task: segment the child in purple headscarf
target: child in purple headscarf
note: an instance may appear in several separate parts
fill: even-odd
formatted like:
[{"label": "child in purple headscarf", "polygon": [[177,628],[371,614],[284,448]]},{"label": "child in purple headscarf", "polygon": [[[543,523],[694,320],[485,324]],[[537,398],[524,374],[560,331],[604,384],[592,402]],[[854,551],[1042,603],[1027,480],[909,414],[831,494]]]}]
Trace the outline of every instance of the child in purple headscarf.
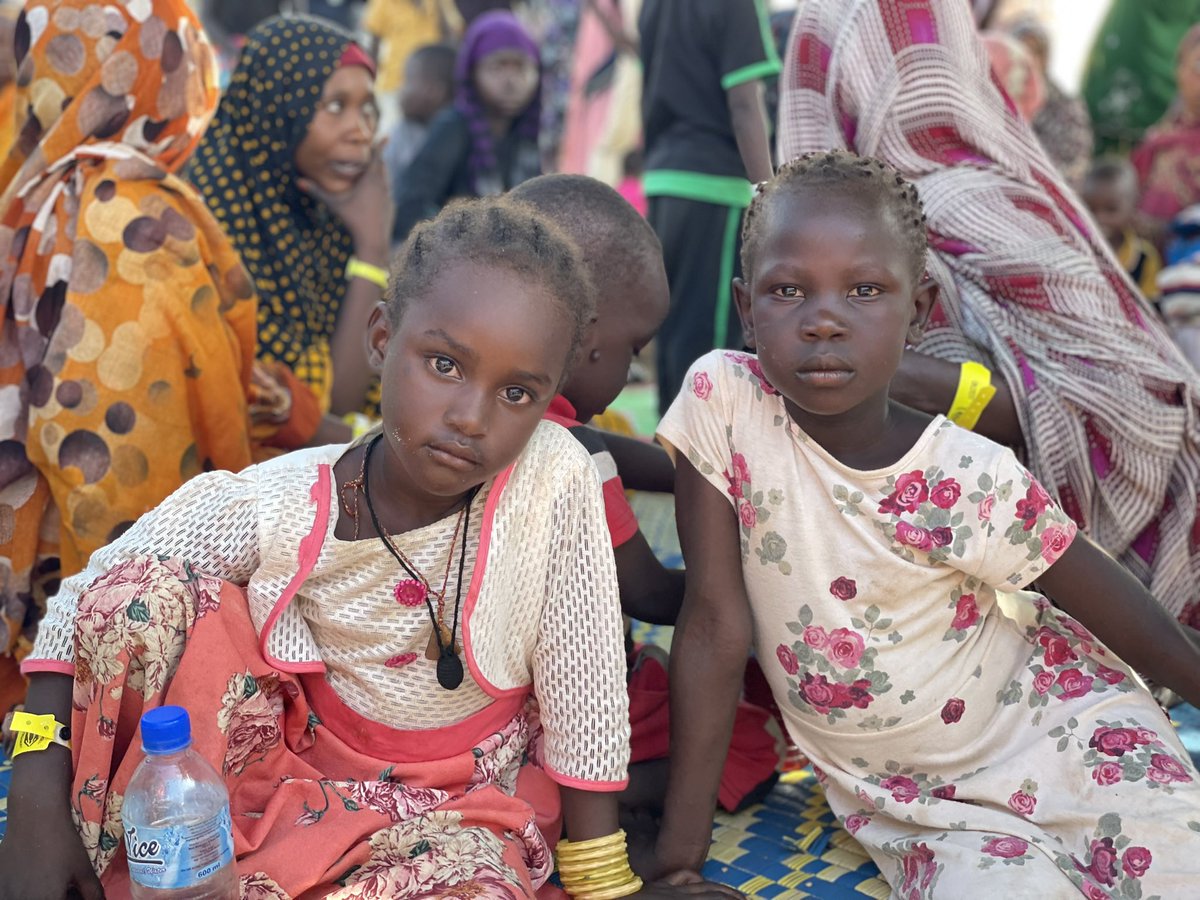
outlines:
[{"label": "child in purple headscarf", "polygon": [[479,17],[468,28],[458,53],[455,72],[456,90],[454,104],[432,120],[425,143],[413,159],[398,190],[394,238],[400,242],[417,222],[434,216],[451,198],[497,195],[541,173],[538,140],[541,68],[538,48],[530,34],[511,12],[494,10]]}]

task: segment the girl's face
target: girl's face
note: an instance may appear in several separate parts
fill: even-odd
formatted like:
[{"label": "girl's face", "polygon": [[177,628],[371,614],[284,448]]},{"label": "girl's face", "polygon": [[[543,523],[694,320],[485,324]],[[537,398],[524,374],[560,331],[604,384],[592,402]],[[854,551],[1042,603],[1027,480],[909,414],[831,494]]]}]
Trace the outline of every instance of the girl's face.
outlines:
[{"label": "girl's face", "polygon": [[374,95],[373,79],[369,71],[361,66],[346,66],[336,70],[326,82],[319,102],[305,137],[295,151],[294,160],[297,171],[328,193],[339,193],[350,189],[365,171],[371,159],[372,145],[379,119],[379,114]]},{"label": "girl's face", "polygon": [[429,293],[410,302],[399,324],[394,326],[382,304],[373,316],[367,333],[372,361],[381,367],[383,417],[387,465],[393,488],[426,500],[453,498],[488,480],[512,463],[524,448],[563,378],[572,334],[566,318],[540,285],[530,284],[512,270],[455,261],[443,269]]},{"label": "girl's face", "polygon": [[803,430],[827,426],[851,413],[886,409],[889,382],[899,366],[906,343],[917,341],[933,302],[932,284],[920,284],[905,243],[896,236],[903,229],[890,214],[848,192],[801,190],[778,195],[771,201],[749,283],[735,282],[734,290],[748,345],[758,352],[764,375],[781,394],[792,417]]},{"label": "girl's face", "polygon": [[509,118],[516,118],[527,108],[534,98],[538,87],[539,73],[536,61],[526,54],[518,50],[498,50],[484,57],[476,64],[473,75],[476,91],[488,111]]}]

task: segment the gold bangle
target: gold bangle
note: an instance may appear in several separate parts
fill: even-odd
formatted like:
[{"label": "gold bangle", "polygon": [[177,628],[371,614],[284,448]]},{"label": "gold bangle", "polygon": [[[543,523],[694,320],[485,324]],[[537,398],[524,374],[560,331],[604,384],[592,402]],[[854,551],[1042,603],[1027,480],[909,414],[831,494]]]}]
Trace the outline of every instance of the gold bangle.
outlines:
[{"label": "gold bangle", "polygon": [[991,383],[991,371],[979,363],[968,361],[961,364],[959,384],[950,410],[946,416],[954,423],[968,430],[973,430],[977,424],[984,411],[996,393],[996,389]]},{"label": "gold bangle", "polygon": [[368,281],[382,289],[387,289],[389,278],[388,272],[382,268],[365,262],[355,257],[350,257],[346,266],[345,272],[347,280],[358,277]]},{"label": "gold bangle", "polygon": [[612,834],[584,841],[576,842],[565,840],[558,842],[557,853],[560,858],[565,856],[570,857],[574,855],[605,848],[614,848],[618,846],[624,846],[626,841],[626,833],[622,829]]},{"label": "gold bangle", "polygon": [[558,846],[559,877],[564,889],[576,900],[615,900],[638,892],[644,883],[630,868],[624,830],[620,830],[614,834],[581,842],[561,841]]}]

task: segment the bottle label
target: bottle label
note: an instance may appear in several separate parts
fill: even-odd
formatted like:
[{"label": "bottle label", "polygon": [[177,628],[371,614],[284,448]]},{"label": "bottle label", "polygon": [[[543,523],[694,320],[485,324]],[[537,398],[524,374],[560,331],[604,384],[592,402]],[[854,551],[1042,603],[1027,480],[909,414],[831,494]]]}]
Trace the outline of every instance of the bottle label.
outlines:
[{"label": "bottle label", "polygon": [[130,874],[133,880],[145,887],[171,889],[192,887],[234,861],[232,830],[229,808],[225,806],[217,815],[199,823],[155,828],[125,824],[125,844]]}]

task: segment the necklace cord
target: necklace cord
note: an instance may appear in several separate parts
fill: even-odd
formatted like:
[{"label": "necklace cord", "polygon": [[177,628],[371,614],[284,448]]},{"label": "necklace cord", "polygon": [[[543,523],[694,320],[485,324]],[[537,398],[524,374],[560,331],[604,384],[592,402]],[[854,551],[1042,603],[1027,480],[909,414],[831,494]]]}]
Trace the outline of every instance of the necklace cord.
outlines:
[{"label": "necklace cord", "polygon": [[[471,505],[478,490],[477,486],[468,492],[465,510],[465,525],[459,557],[458,576],[456,587],[456,599],[449,646],[443,645],[440,630],[441,624],[438,620],[430,598],[431,590],[426,588],[424,600],[433,625],[433,634],[439,650],[439,657],[450,655],[457,655],[454,650],[457,633],[462,592],[466,546],[469,534]],[[382,439],[382,435],[377,435],[366,447],[362,472],[363,492],[369,514],[378,537],[385,547],[410,577],[419,582],[427,584],[426,580],[413,570],[387,539],[374,507],[369,489],[369,461],[376,445]]]}]

